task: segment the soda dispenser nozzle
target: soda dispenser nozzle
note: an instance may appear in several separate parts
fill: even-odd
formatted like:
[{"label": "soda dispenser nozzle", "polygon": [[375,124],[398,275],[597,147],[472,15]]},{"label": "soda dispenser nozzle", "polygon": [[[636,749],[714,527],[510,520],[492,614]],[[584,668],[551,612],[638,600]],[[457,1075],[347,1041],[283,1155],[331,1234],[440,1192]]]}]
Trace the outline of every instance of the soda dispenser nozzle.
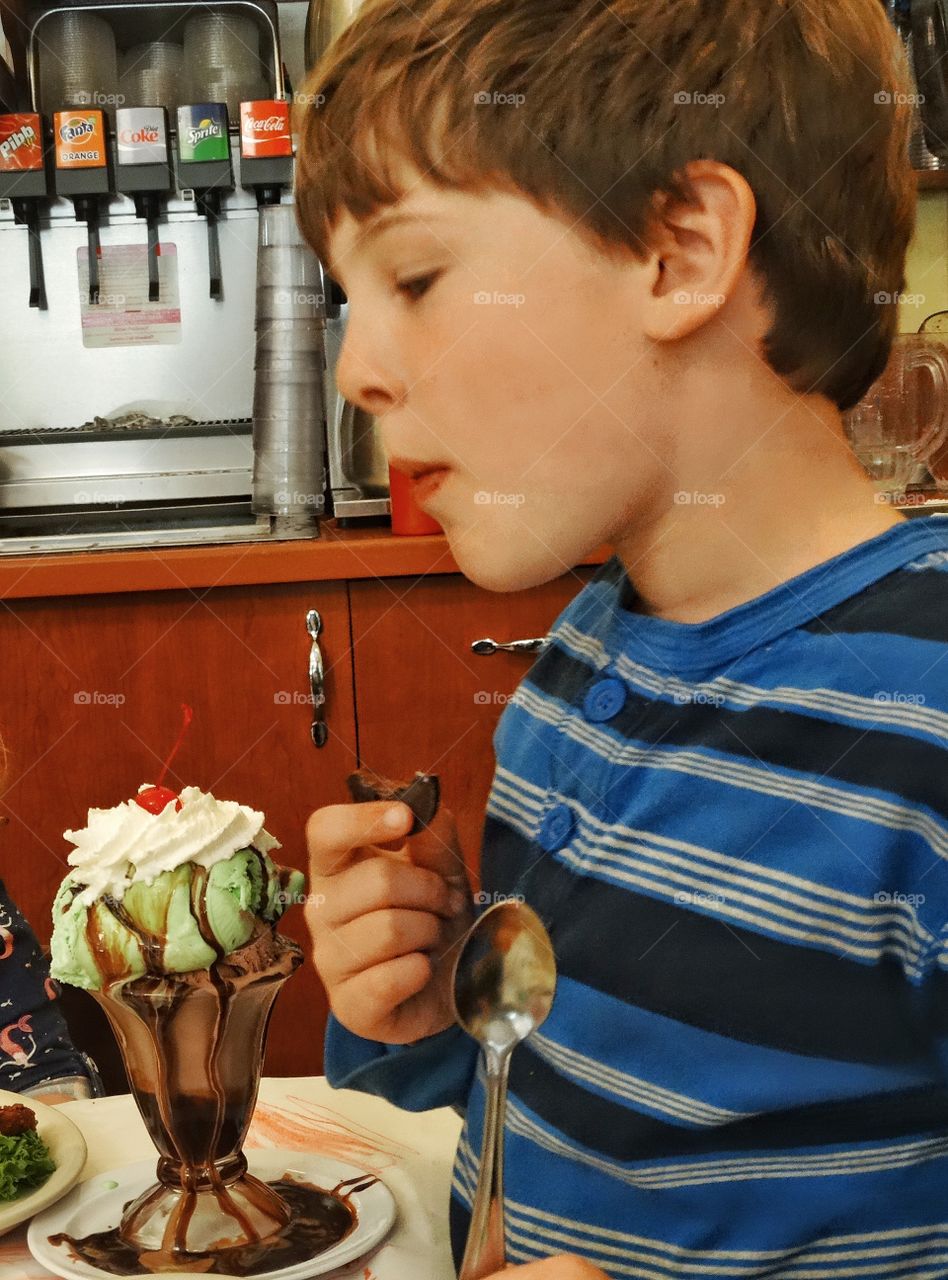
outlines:
[{"label": "soda dispenser nozzle", "polygon": [[99,199],[110,194],[111,186],[104,117],[102,110],[83,107],[56,112],[54,116],[55,172],[56,194],[73,199],[78,220],[87,224],[89,302],[94,305],[99,303],[99,259],[100,255],[99,222]]},{"label": "soda dispenser nozzle", "polygon": [[194,190],[197,208],[207,221],[209,284],[210,297],[215,300],[222,300],[223,290],[217,223],[220,215],[222,193],[233,189],[228,117],[226,103],[203,103],[180,106],[177,114],[178,179],[180,187]]},{"label": "soda dispenser nozzle", "polygon": [[0,114],[0,198],[10,199],[15,221],[27,229],[30,282],[29,304],[32,308],[47,310],[47,301],[39,226],[39,202],[49,195],[49,189],[42,120],[37,113]]},{"label": "soda dispenser nozzle", "polygon": [[116,113],[117,166],[116,171],[116,190],[133,198],[137,216],[146,222],[148,241],[148,261],[149,301],[160,301],[159,261],[160,247],[158,227],[163,197],[170,192],[172,185],[168,140],[167,114],[163,106],[140,108],[119,108]]}]

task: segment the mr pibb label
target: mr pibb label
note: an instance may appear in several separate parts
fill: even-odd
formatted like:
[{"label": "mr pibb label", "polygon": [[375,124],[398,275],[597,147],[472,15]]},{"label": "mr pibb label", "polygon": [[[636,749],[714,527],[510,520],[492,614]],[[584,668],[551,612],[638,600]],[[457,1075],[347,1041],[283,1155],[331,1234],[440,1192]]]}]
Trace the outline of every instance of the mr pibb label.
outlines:
[{"label": "mr pibb label", "polygon": [[31,113],[0,114],[0,172],[16,172],[41,170],[44,166],[41,121],[38,115]]}]

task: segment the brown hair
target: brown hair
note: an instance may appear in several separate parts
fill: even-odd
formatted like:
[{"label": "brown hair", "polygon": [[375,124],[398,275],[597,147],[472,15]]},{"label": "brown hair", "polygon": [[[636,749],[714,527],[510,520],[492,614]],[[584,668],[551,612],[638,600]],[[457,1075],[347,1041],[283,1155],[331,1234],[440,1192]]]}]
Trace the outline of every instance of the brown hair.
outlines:
[{"label": "brown hair", "polygon": [[894,334],[915,207],[914,182],[907,159],[910,122],[904,54],[879,0],[610,0],[412,0],[370,0],[311,75],[296,111],[300,142],[297,199],[302,230],[324,260],[329,232],[343,208],[359,219],[406,194],[394,174],[405,160],[434,184],[470,190],[496,188],[518,191],[567,221],[607,252],[643,252],[657,192],[688,199],[684,168],[693,159],[714,158],[743,174],[755,194],[758,211],[749,260],[765,287],[773,318],[763,348],[770,365],[798,391],[824,394],[844,410],[856,402],[885,367]]}]

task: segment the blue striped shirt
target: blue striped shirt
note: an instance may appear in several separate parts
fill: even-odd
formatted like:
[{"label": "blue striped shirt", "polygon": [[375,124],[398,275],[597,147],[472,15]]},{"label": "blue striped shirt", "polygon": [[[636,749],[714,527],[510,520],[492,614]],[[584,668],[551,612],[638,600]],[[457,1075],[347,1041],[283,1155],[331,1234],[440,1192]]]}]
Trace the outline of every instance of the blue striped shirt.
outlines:
[{"label": "blue striped shirt", "polygon": [[[814,1280],[948,1277],[948,518],[909,521],[713,620],[689,626],[640,614],[620,559],[611,560],[565,610],[499,723],[482,859],[485,894],[523,895],[550,927],[560,974],[552,1015],[513,1058],[506,1142],[505,1187],[509,1260],[521,1263],[565,1251],[583,1255],[613,1277]],[[334,1084],[382,1094],[409,1110],[453,1103],[466,1111],[450,1203],[455,1256],[463,1250],[480,1145],[484,1090],[472,1042],[456,1029],[399,1050],[362,1041],[330,1021],[326,1071]]]}]

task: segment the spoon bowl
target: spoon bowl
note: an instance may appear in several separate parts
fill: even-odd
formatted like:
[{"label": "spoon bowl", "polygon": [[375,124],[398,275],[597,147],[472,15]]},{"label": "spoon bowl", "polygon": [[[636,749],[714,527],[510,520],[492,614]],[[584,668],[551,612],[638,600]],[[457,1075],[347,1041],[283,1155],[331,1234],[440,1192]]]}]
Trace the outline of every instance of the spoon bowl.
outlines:
[{"label": "spoon bowl", "polygon": [[542,921],[526,903],[514,901],[495,904],[479,917],[464,940],[454,969],[453,994],[456,1020],[481,1046],[486,1078],[487,1094],[479,1172],[467,1242],[458,1280],[477,1280],[502,1269],[505,1263],[503,1196],[503,1139],[507,1083],[511,1055],[514,1049],[544,1022],[552,1007],[556,982],[556,966],[552,944]]}]

